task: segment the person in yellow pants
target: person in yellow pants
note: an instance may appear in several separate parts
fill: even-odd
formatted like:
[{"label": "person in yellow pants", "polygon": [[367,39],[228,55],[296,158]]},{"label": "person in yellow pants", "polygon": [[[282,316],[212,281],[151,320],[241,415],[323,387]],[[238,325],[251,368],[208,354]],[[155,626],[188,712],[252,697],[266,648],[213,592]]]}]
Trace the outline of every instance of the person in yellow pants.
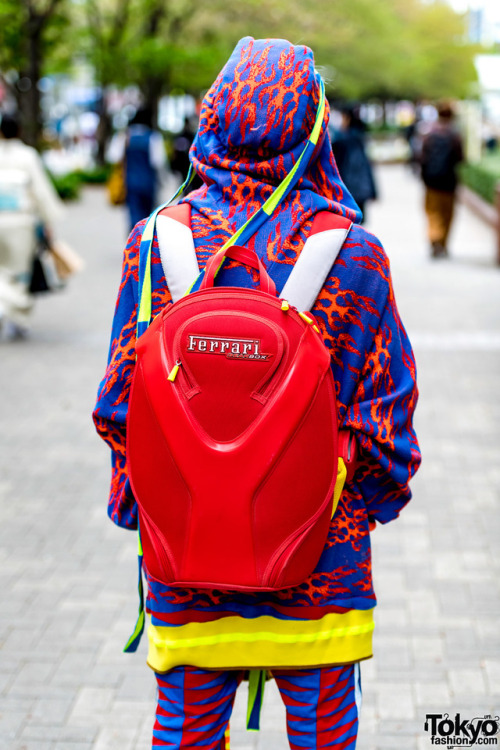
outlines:
[{"label": "person in yellow pants", "polygon": [[438,120],[423,138],[421,157],[421,173],[425,188],[425,210],[427,218],[427,231],[432,258],[448,256],[448,238],[453,217],[457,183],[457,167],[463,158],[462,140],[453,125],[454,115],[452,107],[447,103],[439,103],[438,108]]}]

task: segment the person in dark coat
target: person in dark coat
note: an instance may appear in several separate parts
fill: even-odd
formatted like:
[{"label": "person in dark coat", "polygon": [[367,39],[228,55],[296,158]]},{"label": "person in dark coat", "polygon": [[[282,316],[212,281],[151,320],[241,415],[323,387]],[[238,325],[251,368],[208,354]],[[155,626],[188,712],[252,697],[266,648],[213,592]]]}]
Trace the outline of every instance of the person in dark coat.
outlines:
[{"label": "person in dark coat", "polygon": [[[170,165],[173,172],[178,173],[182,181],[186,180],[189,171],[190,163],[189,152],[195,136],[196,132],[192,125],[192,119],[186,116],[182,130],[178,133],[173,142],[173,151]],[[194,190],[203,185],[201,178],[195,173],[192,178],[190,184],[190,189]]]},{"label": "person in dark coat", "polygon": [[427,218],[427,231],[432,257],[443,257],[448,256],[447,241],[453,217],[457,184],[458,184],[457,167],[463,158],[462,140],[453,123],[454,113],[449,103],[440,103],[437,108],[438,112],[438,119],[423,138],[421,157],[421,174],[425,189],[425,210]]},{"label": "person in dark coat", "polygon": [[342,112],[342,121],[340,130],[334,130],[332,138],[332,148],[339,172],[346,186],[358,205],[362,213],[361,224],[366,219],[365,210],[365,205],[367,201],[376,199],[377,193],[373,171],[365,150],[364,137],[365,126],[353,108],[344,108]]}]

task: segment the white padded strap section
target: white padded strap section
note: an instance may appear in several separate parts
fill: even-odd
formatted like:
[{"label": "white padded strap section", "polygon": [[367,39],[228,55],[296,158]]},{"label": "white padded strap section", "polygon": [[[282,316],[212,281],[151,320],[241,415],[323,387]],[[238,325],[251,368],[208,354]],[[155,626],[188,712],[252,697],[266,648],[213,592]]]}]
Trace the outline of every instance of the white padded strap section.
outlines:
[{"label": "white padded strap section", "polygon": [[338,228],[322,231],[308,237],[289,277],[279,297],[286,300],[300,311],[306,311],[311,310],[324,284],[341,249],[350,228]]},{"label": "white padded strap section", "polygon": [[173,302],[175,302],[183,296],[197,278],[199,270],[191,229],[183,224],[167,216],[158,215],[156,221],[156,230],[158,239],[160,256],[165,276]]}]

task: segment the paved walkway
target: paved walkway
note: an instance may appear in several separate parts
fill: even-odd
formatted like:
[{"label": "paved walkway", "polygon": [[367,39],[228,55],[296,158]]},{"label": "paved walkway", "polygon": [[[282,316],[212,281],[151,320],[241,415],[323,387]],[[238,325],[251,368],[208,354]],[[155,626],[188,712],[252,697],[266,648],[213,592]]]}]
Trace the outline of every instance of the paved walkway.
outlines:
[{"label": "paved walkway", "polygon": [[[97,384],[104,368],[126,224],[120,209],[108,209],[101,189],[88,189],[80,203],[70,207],[61,232],[86,259],[86,268],[63,293],[38,301],[31,340],[0,345],[0,569],[2,600],[0,612],[0,749],[5,750],[149,750],[154,705],[154,679],[144,663],[145,647],[134,657],[120,653],[135,616],[135,536],[114,527],[105,517],[109,460],[106,447],[95,436],[90,419]],[[379,601],[374,659],[363,665],[364,708],[357,750],[426,750],[433,746],[423,726],[427,712],[471,719],[500,713],[499,539],[500,443],[500,270],[494,266],[493,231],[460,206],[452,238],[452,259],[432,263],[427,255],[419,185],[402,167],[386,167],[377,171],[382,199],[370,209],[369,226],[382,238],[391,260],[398,304],[416,350],[421,393],[417,422],[425,462],[414,483],[414,499],[397,523],[376,530],[373,536],[375,577]],[[244,690],[238,695],[233,724],[233,750],[283,750],[287,747],[281,703],[271,685],[263,712],[262,731],[257,735],[244,732]]]}]

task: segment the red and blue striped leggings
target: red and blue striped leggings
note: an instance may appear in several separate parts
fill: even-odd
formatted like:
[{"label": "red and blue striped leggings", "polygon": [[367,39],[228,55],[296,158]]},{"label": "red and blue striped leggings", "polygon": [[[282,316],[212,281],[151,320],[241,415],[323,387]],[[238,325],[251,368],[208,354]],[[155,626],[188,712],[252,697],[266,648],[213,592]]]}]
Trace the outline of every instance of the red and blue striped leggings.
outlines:
[{"label": "red and blue striped leggings", "polygon": [[[361,697],[359,664],[335,667],[295,670],[272,670],[286,708],[288,737],[291,750],[355,750]],[[201,748],[205,750],[226,750],[225,733],[230,717],[237,688],[244,673],[236,671],[209,671],[188,667],[178,667],[163,675],[157,674],[159,694],[152,746],[181,750],[188,748]]]}]

